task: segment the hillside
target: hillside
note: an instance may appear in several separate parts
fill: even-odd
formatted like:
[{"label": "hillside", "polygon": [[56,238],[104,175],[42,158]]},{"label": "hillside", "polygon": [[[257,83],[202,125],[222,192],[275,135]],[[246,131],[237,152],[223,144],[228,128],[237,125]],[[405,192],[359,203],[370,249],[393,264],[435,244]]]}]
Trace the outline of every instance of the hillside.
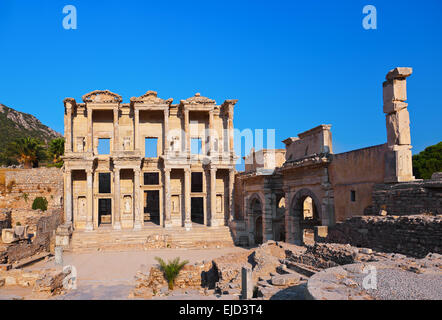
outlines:
[{"label": "hillside", "polygon": [[0,163],[2,159],[2,155],[5,151],[8,144],[18,138],[23,137],[32,137],[37,138],[46,143],[54,138],[61,137],[62,135],[43,124],[35,117],[29,114],[20,112],[1,104],[0,105]]}]

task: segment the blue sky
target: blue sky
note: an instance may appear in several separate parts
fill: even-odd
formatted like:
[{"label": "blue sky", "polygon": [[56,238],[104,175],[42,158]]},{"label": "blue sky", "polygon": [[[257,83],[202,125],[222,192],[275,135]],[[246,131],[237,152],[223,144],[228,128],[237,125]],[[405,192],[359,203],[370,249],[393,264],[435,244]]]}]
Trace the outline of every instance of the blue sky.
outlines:
[{"label": "blue sky", "polygon": [[[17,110],[33,114],[56,131],[63,132],[63,99],[70,96],[80,100],[82,95],[96,89],[108,89],[122,95],[125,102],[150,90],[155,90],[163,98],[185,99],[198,92],[221,103],[226,99],[239,99],[235,112],[235,128],[276,128],[276,147],[283,148],[281,141],[320,124],[332,124],[334,153],[385,143],[386,139],[385,119],[382,109],[382,83],[387,72],[397,66],[409,66],[415,69],[408,81],[408,98],[414,154],[441,140],[442,99],[438,96],[442,93],[442,2],[437,0],[408,1],[404,0],[374,1],[345,0],[339,1],[240,1],[132,1],[29,1],[1,0],[0,8],[0,102]],[[78,27],[75,31],[62,29],[63,7],[69,3],[77,8]],[[362,8],[369,3],[377,8],[377,30],[365,30],[362,26]]]}]

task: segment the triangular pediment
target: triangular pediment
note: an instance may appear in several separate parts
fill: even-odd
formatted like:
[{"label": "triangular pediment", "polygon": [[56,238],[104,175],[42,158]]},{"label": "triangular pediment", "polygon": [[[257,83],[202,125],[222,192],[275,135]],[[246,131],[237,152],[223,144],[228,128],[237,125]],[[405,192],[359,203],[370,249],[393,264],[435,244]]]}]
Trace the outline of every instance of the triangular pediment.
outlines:
[{"label": "triangular pediment", "polygon": [[119,95],[108,90],[96,90],[89,93],[85,94],[82,98],[85,103],[121,103],[123,98]]}]

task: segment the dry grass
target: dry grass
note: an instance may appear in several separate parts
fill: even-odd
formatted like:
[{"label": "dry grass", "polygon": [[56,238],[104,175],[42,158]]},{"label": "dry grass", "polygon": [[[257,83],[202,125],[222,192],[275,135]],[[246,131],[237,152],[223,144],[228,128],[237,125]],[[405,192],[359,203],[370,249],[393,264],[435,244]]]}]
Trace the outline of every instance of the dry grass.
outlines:
[{"label": "dry grass", "polygon": [[9,169],[0,169],[0,186],[4,186],[5,184],[5,172]]}]

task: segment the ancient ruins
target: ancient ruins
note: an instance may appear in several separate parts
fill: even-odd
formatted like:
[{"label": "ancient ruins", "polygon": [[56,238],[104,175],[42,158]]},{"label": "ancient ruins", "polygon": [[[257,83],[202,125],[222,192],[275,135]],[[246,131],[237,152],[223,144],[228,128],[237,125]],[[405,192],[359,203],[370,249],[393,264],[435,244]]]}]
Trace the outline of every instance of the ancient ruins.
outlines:
[{"label": "ancient ruins", "polygon": [[[410,124],[407,100],[407,79],[412,73],[412,68],[396,68],[388,72],[383,87],[383,111],[386,117],[386,143],[337,154],[333,153],[331,125],[323,124],[284,140],[285,149],[252,150],[245,158],[245,170],[237,173],[235,165],[233,113],[237,100],[226,100],[221,105],[199,94],[174,104],[172,99],[162,99],[152,90],[123,104],[121,96],[106,90],[89,92],[79,104],[72,97],[64,100],[65,151],[63,168],[12,169],[3,172],[4,186],[0,190],[0,228],[2,235],[0,246],[0,287],[33,288],[31,299],[43,294],[53,297],[62,293],[67,298],[78,297],[66,291],[64,281],[75,269],[61,269],[63,251],[72,259],[84,253],[100,262],[99,251],[118,252],[116,264],[123,253],[134,252],[145,259],[154,252],[175,251],[204,258],[185,266],[175,283],[177,290],[170,292],[164,275],[156,265],[144,266],[137,272],[130,291],[124,298],[159,299],[190,295],[195,298],[230,299],[441,299],[442,235],[442,173],[434,173],[431,179],[420,180],[413,178]],[[376,266],[383,281],[378,291],[364,288],[362,276],[366,266]],[[47,211],[31,211],[28,198],[48,197]],[[406,283],[407,278],[416,285],[402,287],[391,296],[391,288]],[[23,267],[36,262],[38,267],[27,269]]]}]

